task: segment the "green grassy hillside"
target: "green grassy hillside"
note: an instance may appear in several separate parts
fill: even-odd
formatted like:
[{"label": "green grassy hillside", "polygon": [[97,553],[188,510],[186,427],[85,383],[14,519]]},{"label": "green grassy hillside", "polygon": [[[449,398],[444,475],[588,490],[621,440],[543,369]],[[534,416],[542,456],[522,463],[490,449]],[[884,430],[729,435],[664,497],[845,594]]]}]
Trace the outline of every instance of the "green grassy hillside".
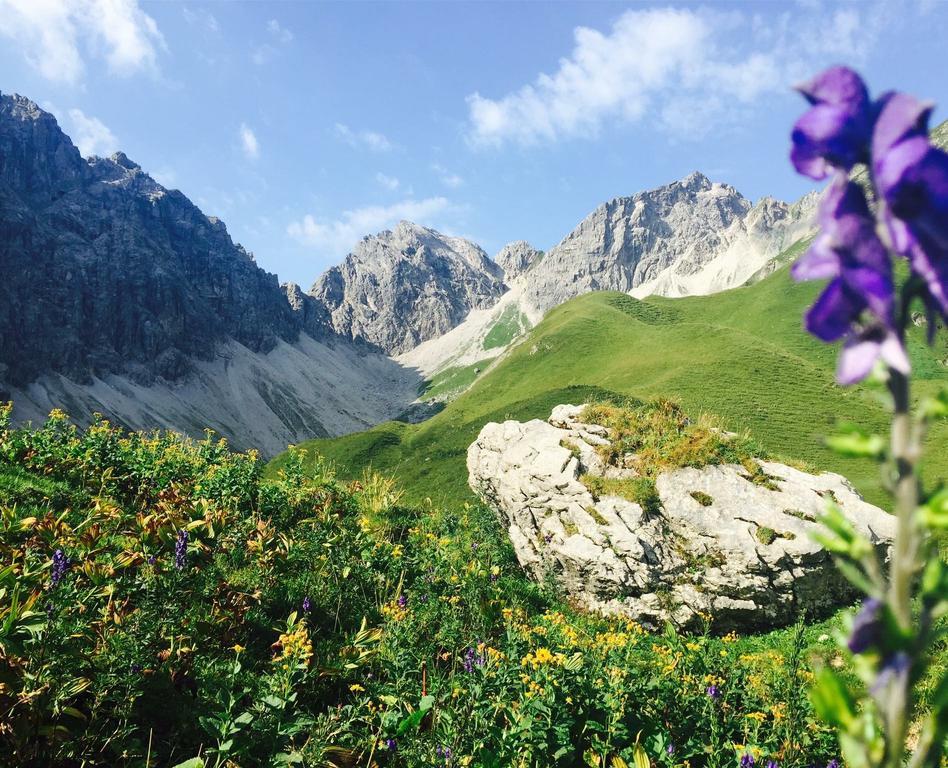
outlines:
[{"label": "green grassy hillside", "polygon": [[[688,413],[715,413],[733,430],[749,430],[768,452],[846,474],[869,499],[882,503],[875,464],[836,456],[823,446],[823,439],[839,419],[853,421],[884,431],[887,418],[875,394],[863,388],[842,389],[833,382],[837,348],[818,343],[802,330],[802,313],[820,290],[817,284],[792,284],[786,266],[759,283],[710,296],[639,301],[616,292],[586,294],[553,310],[500,364],[477,379],[470,389],[429,421],[416,425],[388,422],[366,432],[304,443],[308,463],[318,454],[335,460],[342,474],[357,477],[366,466],[398,477],[412,500],[427,498],[450,507],[473,499],[467,486],[466,449],[487,421],[545,417],[556,403],[581,401],[614,393],[644,397],[665,396],[679,399]],[[944,360],[948,354],[943,340],[934,351],[924,346],[921,329],[911,342],[917,394],[930,392],[948,381]],[[948,474],[948,429],[940,425],[929,439],[928,470],[941,478]],[[287,462],[286,454],[271,461],[268,472],[275,472]]]}]

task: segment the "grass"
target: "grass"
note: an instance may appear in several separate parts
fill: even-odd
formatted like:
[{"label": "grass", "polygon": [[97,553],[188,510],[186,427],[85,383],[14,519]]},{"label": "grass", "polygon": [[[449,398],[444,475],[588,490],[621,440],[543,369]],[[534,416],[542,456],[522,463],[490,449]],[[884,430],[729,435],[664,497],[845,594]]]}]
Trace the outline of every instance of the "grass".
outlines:
[{"label": "grass", "polygon": [[[713,413],[729,431],[749,432],[768,455],[802,460],[809,466],[842,473],[874,504],[885,501],[874,462],[838,456],[822,444],[838,421],[851,421],[885,434],[888,419],[876,393],[865,387],[841,388],[833,381],[837,348],[817,342],[802,330],[801,317],[820,289],[816,284],[793,284],[785,266],[759,283],[710,296],[638,301],[615,291],[590,293],[557,307],[494,367],[432,419],[415,426],[383,424],[365,433],[304,443],[310,461],[318,453],[336,461],[342,474],[356,478],[366,465],[399,478],[410,500],[430,499],[453,508],[474,498],[467,485],[466,450],[486,422],[546,418],[554,405],[623,396],[651,399],[664,397],[676,399],[689,414]],[[923,329],[916,329],[910,341],[916,395],[931,394],[948,382],[944,360],[948,355],[944,333],[933,351],[924,344]],[[933,477],[948,476],[948,427],[942,422],[929,435],[925,469]],[[287,459],[281,455],[266,470],[273,474]]]},{"label": "grass", "polygon": [[451,367],[439,372],[430,380],[423,382],[419,391],[419,398],[426,400],[430,400],[448,397],[468,389],[485,367],[489,365],[490,361],[480,361],[471,365]]},{"label": "grass", "polygon": [[516,305],[510,305],[504,309],[500,316],[485,336],[482,347],[486,350],[505,347],[529,328],[529,322]]}]

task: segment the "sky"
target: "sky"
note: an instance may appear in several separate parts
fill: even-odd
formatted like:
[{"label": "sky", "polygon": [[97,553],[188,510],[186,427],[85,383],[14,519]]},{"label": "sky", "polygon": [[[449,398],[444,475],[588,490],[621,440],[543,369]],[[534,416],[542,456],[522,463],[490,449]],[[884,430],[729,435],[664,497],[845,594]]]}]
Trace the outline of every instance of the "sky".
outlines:
[{"label": "sky", "polygon": [[698,170],[755,200],[767,194],[790,201],[812,189],[787,163],[789,128],[806,107],[791,87],[832,64],[847,63],[863,73],[875,95],[894,87],[937,102],[934,124],[948,117],[945,42],[948,38],[948,0],[657,3],[527,2],[150,3],[139,0],[0,0],[0,92],[24,94],[52,112],[85,156],[121,150],[167,187],[180,189],[209,215],[222,217],[234,239],[253,252],[259,265],[305,287],[349,252],[359,239],[406,219],[475,241],[493,256],[506,242],[521,239],[548,250],[603,201],[666,184]]}]

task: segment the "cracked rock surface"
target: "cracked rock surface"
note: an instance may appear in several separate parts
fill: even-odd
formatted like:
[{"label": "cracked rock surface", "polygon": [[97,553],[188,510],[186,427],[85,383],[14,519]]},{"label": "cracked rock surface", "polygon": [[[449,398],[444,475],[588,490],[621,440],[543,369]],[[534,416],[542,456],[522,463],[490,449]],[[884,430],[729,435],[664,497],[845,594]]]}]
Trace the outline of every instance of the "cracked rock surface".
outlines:
[{"label": "cracked rock surface", "polygon": [[803,611],[809,617],[821,615],[855,597],[853,590],[838,572],[829,555],[812,539],[829,498],[835,501],[845,517],[885,555],[894,533],[894,518],[862,499],[844,477],[833,473],[810,474],[779,463],[760,461],[767,483],[753,482],[741,465],[714,465],[663,472],[655,482],[662,509],[648,515],[639,504],[616,496],[595,497],[580,480],[582,473],[601,474],[606,470],[595,448],[609,437],[605,427],[580,422],[584,406],[559,405],[547,421],[488,423],[468,450],[469,485],[498,513],[524,569],[539,581],[550,573],[568,598],[588,610],[623,614],[650,626],[669,621],[683,628],[700,626],[700,613],[710,614],[715,631],[765,629],[793,622]]}]

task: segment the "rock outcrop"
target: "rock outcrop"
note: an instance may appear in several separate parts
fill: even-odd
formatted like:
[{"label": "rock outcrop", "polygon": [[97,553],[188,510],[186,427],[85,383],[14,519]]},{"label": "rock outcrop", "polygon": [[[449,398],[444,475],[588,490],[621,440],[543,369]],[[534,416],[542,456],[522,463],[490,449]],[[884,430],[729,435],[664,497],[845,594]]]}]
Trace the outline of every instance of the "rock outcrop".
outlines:
[{"label": "rock outcrop", "polygon": [[504,246],[494,259],[503,271],[504,277],[508,283],[515,278],[522,274],[535,262],[543,256],[542,252],[536,249],[527,242],[522,240],[518,240]]},{"label": "rock outcrop", "polygon": [[767,484],[752,481],[740,464],[677,469],[659,475],[656,482],[661,511],[648,513],[637,503],[614,496],[595,497],[579,479],[583,473],[601,474],[605,470],[595,448],[609,441],[606,428],[580,422],[582,406],[557,406],[549,421],[489,423],[470,447],[467,460],[471,487],[498,512],[523,567],[538,580],[551,575],[569,598],[591,610],[624,614],[646,624],[657,625],[667,620],[686,628],[699,625],[699,611],[712,616],[715,630],[760,629],[792,623],[800,614],[820,615],[854,594],[823,549],[812,538],[828,499],[833,499],[853,526],[882,550],[895,530],[891,516],[862,500],[843,477],[829,473],[814,475],[774,462],[760,461]]},{"label": "rock outcrop", "polygon": [[504,292],[503,271],[479,246],[462,238],[451,237],[403,220],[395,228],[362,239],[340,265],[330,269],[317,280],[309,293],[328,309],[334,331],[345,337],[369,343],[387,354],[402,353],[425,341],[442,335],[462,322],[471,310],[490,307]]}]

